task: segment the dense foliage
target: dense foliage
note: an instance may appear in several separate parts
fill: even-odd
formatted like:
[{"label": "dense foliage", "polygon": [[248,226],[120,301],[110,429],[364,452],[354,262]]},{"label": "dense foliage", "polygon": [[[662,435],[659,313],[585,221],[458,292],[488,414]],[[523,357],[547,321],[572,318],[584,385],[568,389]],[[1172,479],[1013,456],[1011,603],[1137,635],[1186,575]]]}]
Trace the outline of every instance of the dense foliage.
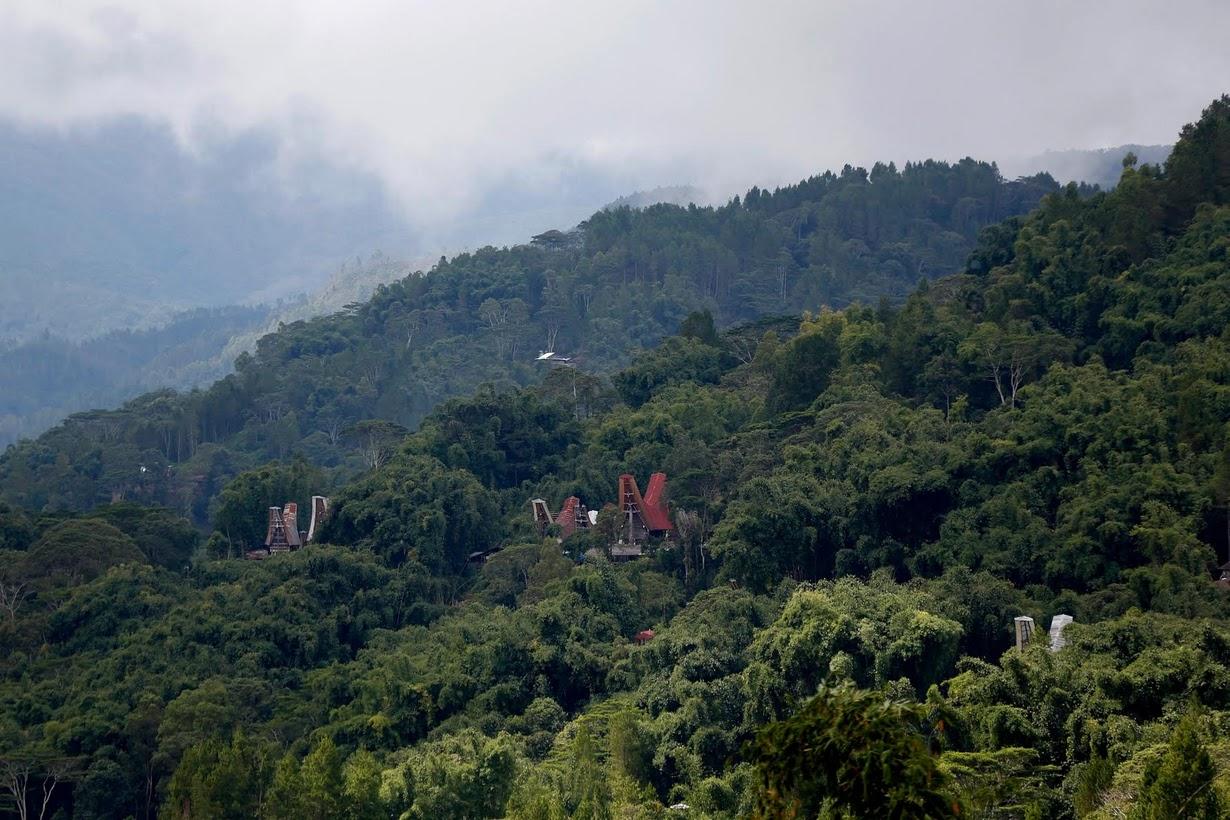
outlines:
[{"label": "dense foliage", "polygon": [[374,298],[331,316],[288,324],[257,342],[255,353],[238,357],[236,372],[206,390],[147,394],[116,410],[79,413],[35,441],[23,442],[0,458],[0,497],[36,509],[84,510],[115,497],[176,508],[199,523],[206,522],[209,501],[227,480],[246,468],[299,455],[348,477],[370,464],[352,426],[373,417],[414,429],[442,400],[471,394],[480,384],[527,385],[539,380],[547,366],[534,361],[540,350],[580,355],[588,372],[605,375],[626,364],[637,346],[652,347],[694,309],[708,308],[721,326],[769,314],[908,293],[920,277],[940,276],[959,269],[983,227],[1029,210],[1057,185],[1046,175],[1006,183],[993,165],[966,160],[955,165],[933,162],[828,173],[771,193],[756,189],[720,208],[656,205],[638,211],[625,207],[597,212],[576,233],[547,232],[528,245],[463,254],[378,290]]},{"label": "dense foliage", "polygon": [[[367,471],[338,488],[323,542],[261,562],[228,561],[245,520],[261,520],[270,498],[296,499],[332,478],[304,459],[257,467],[231,479],[218,470],[213,533],[184,567],[175,513],[120,506],[51,516],[35,453],[54,464],[56,437],[10,453],[4,487],[33,508],[0,507],[4,601],[0,758],[17,799],[36,809],[46,782],[49,809],[79,816],[643,818],[689,813],[689,817],[1224,817],[1230,796],[1230,591],[1213,580],[1230,543],[1230,341],[1221,318],[1230,303],[1230,96],[1185,130],[1165,167],[1128,165],[1112,193],[1055,192],[1027,216],[988,229],[960,274],[920,285],[902,304],[853,305],[717,332],[712,314],[733,318],[720,299],[609,380],[564,368],[531,390],[498,385],[442,404],[411,434],[385,420],[342,420]],[[506,299],[476,287],[473,264],[512,282],[533,280],[509,259],[597,260],[566,245],[477,255],[389,289],[339,319],[284,330],[216,391],[238,390],[268,367],[351,362],[332,385],[360,413],[388,398],[360,366],[370,337],[334,331],[370,322],[377,339],[397,299]],[[526,502],[578,494],[595,510],[614,500],[617,475],[667,471],[677,535],[630,564],[606,560],[619,513],[562,542],[534,530]],[[795,195],[778,191],[715,210],[616,212],[593,221],[581,240],[593,250],[616,224],[645,228],[659,219],[776,223]],[[643,240],[642,276],[688,243],[676,232]],[[467,341],[507,364],[516,334],[496,340],[496,324]],[[1013,646],[1013,618],[1027,614],[1040,629],[1021,652]],[[1059,612],[1076,617],[1052,652],[1043,628]],[[878,187],[832,179],[839,193]],[[752,303],[763,271],[739,302]]]}]

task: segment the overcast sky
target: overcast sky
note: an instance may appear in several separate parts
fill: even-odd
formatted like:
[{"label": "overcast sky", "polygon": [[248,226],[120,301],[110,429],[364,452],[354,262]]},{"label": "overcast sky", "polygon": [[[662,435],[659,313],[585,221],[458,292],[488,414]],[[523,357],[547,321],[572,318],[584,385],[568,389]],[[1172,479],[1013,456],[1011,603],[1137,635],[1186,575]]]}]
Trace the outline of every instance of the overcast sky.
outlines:
[{"label": "overcast sky", "polygon": [[203,134],[262,128],[278,133],[290,158],[323,153],[379,175],[413,218],[424,223],[461,218],[478,196],[512,177],[548,189],[577,166],[617,174],[640,186],[691,182],[719,191],[790,180],[845,163],[941,157],[1005,158],[1059,148],[1167,142],[1216,95],[1230,91],[1230,1],[1121,2],[1028,0],[740,2],[441,2],[214,0],[0,0],[0,116],[40,125],[80,126],[125,113],[169,122],[188,143],[201,144]]}]

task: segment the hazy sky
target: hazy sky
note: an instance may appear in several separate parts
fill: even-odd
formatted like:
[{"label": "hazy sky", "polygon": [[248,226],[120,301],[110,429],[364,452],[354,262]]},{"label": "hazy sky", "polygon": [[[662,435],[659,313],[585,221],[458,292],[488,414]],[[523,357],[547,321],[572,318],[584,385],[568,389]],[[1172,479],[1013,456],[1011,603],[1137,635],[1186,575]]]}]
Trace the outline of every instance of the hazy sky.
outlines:
[{"label": "hazy sky", "polygon": [[187,142],[200,144],[203,134],[260,128],[280,133],[288,157],[311,157],[320,152],[379,175],[413,218],[426,224],[458,218],[484,192],[513,178],[547,189],[578,167],[619,174],[638,186],[690,182],[722,191],[798,178],[846,162],[972,155],[993,160],[1058,148],[1167,142],[1214,97],[1230,90],[1230,3],[1226,0],[1147,2],[1012,0],[796,2],[457,2],[205,0],[0,0],[0,115],[33,124],[84,125],[121,113],[168,121]]}]

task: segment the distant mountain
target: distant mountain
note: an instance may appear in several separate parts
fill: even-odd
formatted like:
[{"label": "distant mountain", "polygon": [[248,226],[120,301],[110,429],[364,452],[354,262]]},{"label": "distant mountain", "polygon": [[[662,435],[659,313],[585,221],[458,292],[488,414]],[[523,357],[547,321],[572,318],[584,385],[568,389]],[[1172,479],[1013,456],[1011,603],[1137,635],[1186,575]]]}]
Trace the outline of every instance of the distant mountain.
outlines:
[{"label": "distant mountain", "polygon": [[0,344],[0,449],[21,438],[37,435],[75,411],[116,405],[143,392],[165,388],[184,390],[208,384],[232,372],[235,361],[242,353],[255,351],[258,339],[283,325],[343,310],[346,305],[368,301],[378,286],[406,278],[414,269],[411,264],[378,253],[342,264],[319,290],[273,306],[200,308],[175,314],[155,328],[115,330],[88,340],[72,341],[46,333],[21,343]]},{"label": "distant mountain", "polygon": [[233,337],[261,325],[268,314],[268,307],[234,307],[198,309],[174,315],[161,327],[136,330],[117,330],[85,341],[70,341],[47,334],[0,350],[0,449],[21,438],[35,436],[72,413],[90,408],[112,406],[145,391],[161,388],[187,389],[215,381],[231,371],[234,357],[224,358],[222,353]]},{"label": "distant mountain", "polygon": [[26,339],[46,331],[68,339],[88,338],[118,327],[146,327],[164,324],[178,309],[269,301],[317,288],[339,261],[378,248],[406,254],[416,240],[376,179],[324,163],[295,166],[280,161],[277,144],[258,134],[208,141],[197,153],[186,151],[167,130],[136,120],[122,120],[95,128],[65,131],[29,130],[0,122],[0,275],[5,281],[5,299],[0,301],[0,338]]},{"label": "distant mountain", "polygon": [[342,264],[317,291],[281,305],[269,312],[262,323],[232,337],[219,355],[229,366],[241,353],[254,351],[258,340],[264,335],[276,332],[280,326],[306,320],[340,311],[348,305],[366,302],[379,286],[392,283],[411,275],[414,271],[429,267],[431,260],[404,261],[376,252],[365,260],[360,258]]},{"label": "distant mountain", "polygon": [[267,303],[318,290],[342,262],[379,251],[405,260],[482,246],[518,243],[547,226],[571,227],[636,183],[600,168],[560,161],[550,177],[510,175],[474,193],[474,200],[456,219],[429,228],[411,223],[381,179],[321,157],[299,162],[286,157],[275,137],[257,132],[208,136],[187,149],[164,127],[131,117],[87,128],[59,130],[25,128],[0,119],[0,284],[0,341],[26,341],[47,332],[75,342],[116,330],[164,326],[179,312],[197,307]]},{"label": "distant mountain", "polygon": [[683,206],[691,204],[703,205],[712,204],[712,199],[700,189],[689,185],[659,187],[646,191],[640,191],[620,197],[607,204],[603,209],[611,209],[621,207],[641,208],[656,204],[669,204]]},{"label": "distant mountain", "polygon": [[[511,177],[483,192],[465,219],[427,235],[411,226],[378,179],[328,162],[288,162],[274,138],[257,133],[208,137],[189,150],[169,130],[138,119],[122,119],[94,127],[60,131],[25,128],[0,120],[0,446],[39,433],[74,411],[117,404],[141,392],[161,388],[189,389],[227,375],[240,353],[255,351],[257,340],[282,325],[307,320],[368,299],[378,286],[403,278],[439,258],[439,249],[523,241],[543,224],[571,227],[631,185],[589,167],[569,166],[547,185]],[[672,187],[624,198],[642,203],[682,200],[690,189]]]},{"label": "distant mountain", "polygon": [[1173,150],[1171,145],[1144,145],[1128,144],[1115,147],[1089,150],[1051,150],[1026,159],[1004,163],[1005,175],[1009,177],[1027,176],[1043,172],[1051,174],[1056,180],[1062,183],[1073,181],[1097,185],[1105,190],[1112,188],[1117,184],[1123,168],[1122,161],[1129,152],[1135,154],[1139,163],[1162,164]]}]

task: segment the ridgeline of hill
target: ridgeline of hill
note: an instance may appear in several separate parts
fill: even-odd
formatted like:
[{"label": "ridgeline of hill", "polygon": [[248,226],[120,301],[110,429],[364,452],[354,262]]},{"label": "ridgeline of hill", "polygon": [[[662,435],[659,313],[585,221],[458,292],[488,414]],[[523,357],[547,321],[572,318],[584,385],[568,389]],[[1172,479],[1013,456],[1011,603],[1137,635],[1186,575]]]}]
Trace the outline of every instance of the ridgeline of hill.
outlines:
[{"label": "ridgeline of hill", "polygon": [[[5,457],[5,494],[37,503],[0,509],[4,601],[0,760],[55,785],[48,806],[79,817],[639,818],[698,817],[1223,817],[1230,802],[1230,589],[1214,581],[1230,528],[1230,95],[1185,129],[1165,165],[1126,168],[1113,192],[1054,191],[1027,215],[988,226],[956,275],[921,283],[906,297],[721,330],[719,325],[782,309],[781,291],[839,304],[873,280],[824,277],[824,254],[857,241],[878,259],[925,258],[918,221],[904,219],[877,241],[823,238],[821,215],[868,231],[866,197],[886,196],[913,171],[943,190],[983,166],[919,166],[883,178],[853,172],[712,209],[655,208],[596,215],[579,235],[547,235],[556,246],[481,251],[385,289],[347,314],[283,329],[218,387],[193,424],[216,435],[190,442],[175,425],[184,397],[160,396],[72,424],[98,430],[91,450],[71,451],[72,425]],[[211,448],[222,458],[276,456],[260,433],[290,417],[321,420],[324,407],[355,408],[338,426],[371,468],[338,488],[319,543],[259,562],[226,559],[259,538],[268,505],[306,498],[326,485],[329,451],[240,473],[215,495],[207,541],[174,512],[120,503],[78,513],[38,510],[92,504],[109,452],[140,428],[176,473]],[[617,508],[561,543],[534,530],[526,501],[578,495],[595,509],[614,500],[617,475],[667,471],[676,533],[628,564],[605,559],[625,521]],[[602,317],[623,333],[680,321],[678,334],[634,355],[609,380],[562,368],[530,388],[517,388],[519,354],[553,332],[557,349],[583,352],[593,367],[618,367],[626,353],[599,345]],[[487,378],[498,366],[514,378],[440,405],[409,435],[406,380]],[[808,186],[830,190],[845,207],[792,220]],[[79,495],[50,499],[52,470],[75,471]],[[1038,630],[1021,652],[1011,646],[1015,616],[1032,616]],[[773,262],[805,247],[807,265],[782,279]],[[1044,629],[1057,613],[1075,616],[1053,652]],[[287,423],[286,456],[314,434]],[[255,417],[228,429],[224,407],[250,408]],[[695,301],[669,301],[685,281]],[[580,300],[577,271],[595,290]]]},{"label": "ridgeline of hill", "polygon": [[1107,190],[1114,187],[1119,181],[1125,157],[1131,153],[1139,164],[1161,165],[1166,161],[1172,149],[1172,145],[1150,145],[1127,144],[1119,146],[1097,149],[1050,150],[1023,160],[1004,163],[1006,174],[1028,174],[1047,173],[1062,183],[1069,181],[1081,182]]},{"label": "ridgeline of hill", "polygon": [[22,442],[0,457],[0,498],[36,509],[85,510],[104,501],[123,498],[172,507],[203,523],[210,500],[235,473],[266,461],[301,457],[346,476],[362,468],[365,434],[354,426],[373,417],[412,429],[441,401],[468,394],[481,384],[528,385],[541,379],[544,368],[533,360],[540,350],[554,349],[581,357],[586,372],[601,376],[627,363],[635,349],[654,345],[693,310],[709,309],[722,327],[764,315],[904,297],[920,279],[958,272],[983,228],[1030,209],[1057,186],[1048,176],[1004,182],[993,166],[968,160],[954,165],[932,162],[827,173],[773,192],[754,190],[722,207],[656,205],[640,210],[621,208],[597,212],[575,232],[543,234],[534,244],[462,254],[379,290],[372,299],[334,315],[288,325],[258,341],[254,355],[239,356],[234,373],[203,391],[146,394],[115,410],[81,413],[31,442]]},{"label": "ridgeline of hill", "polygon": [[276,330],[280,324],[312,318],[370,298],[376,287],[407,275],[411,266],[377,253],[342,264],[323,287],[311,294],[269,306],[239,306],[195,309],[174,315],[165,325],[119,330],[75,342],[49,333],[18,344],[0,345],[0,449],[23,438],[33,438],[73,414],[86,409],[116,406],[138,395],[158,389],[188,390],[209,385],[230,373],[239,354],[253,351],[259,338]]}]

